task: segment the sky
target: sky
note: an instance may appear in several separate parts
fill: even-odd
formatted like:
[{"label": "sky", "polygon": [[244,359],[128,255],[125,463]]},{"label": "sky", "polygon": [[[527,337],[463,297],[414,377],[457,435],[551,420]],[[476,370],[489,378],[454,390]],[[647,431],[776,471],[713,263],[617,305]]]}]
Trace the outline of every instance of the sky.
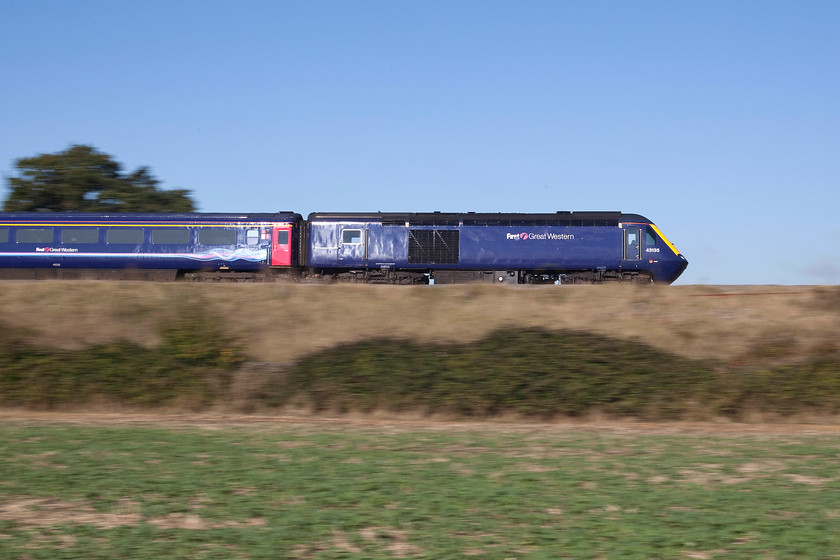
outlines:
[{"label": "sky", "polygon": [[126,173],[147,165],[165,188],[189,188],[201,212],[321,211],[488,212],[620,211],[641,214],[653,220],[690,262],[678,284],[839,284],[840,273],[840,1],[459,0],[296,0],[145,0],[141,2],[41,0],[0,0],[0,172],[4,199],[18,159],[62,151],[74,144],[90,145],[120,161]]}]

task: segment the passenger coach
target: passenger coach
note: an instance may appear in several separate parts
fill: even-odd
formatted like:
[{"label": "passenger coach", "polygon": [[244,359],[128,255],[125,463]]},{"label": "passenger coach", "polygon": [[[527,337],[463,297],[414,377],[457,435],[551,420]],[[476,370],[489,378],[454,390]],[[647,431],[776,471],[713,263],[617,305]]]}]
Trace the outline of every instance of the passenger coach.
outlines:
[{"label": "passenger coach", "polygon": [[302,216],[291,212],[258,214],[195,213],[173,214],[4,213],[0,213],[0,278],[107,278],[170,279],[189,274],[196,279],[233,276],[272,269],[287,272],[297,272],[297,245]]}]

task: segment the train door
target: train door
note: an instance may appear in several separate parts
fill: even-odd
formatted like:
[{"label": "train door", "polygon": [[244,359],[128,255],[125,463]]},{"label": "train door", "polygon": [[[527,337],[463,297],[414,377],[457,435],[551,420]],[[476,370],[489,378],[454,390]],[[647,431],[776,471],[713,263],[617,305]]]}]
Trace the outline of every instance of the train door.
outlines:
[{"label": "train door", "polygon": [[272,228],[272,239],[271,262],[271,266],[291,266],[292,262],[291,241],[292,243],[292,225],[283,225]]},{"label": "train door", "polygon": [[338,260],[344,266],[351,267],[366,266],[367,262],[367,241],[368,233],[366,225],[362,224],[342,224],[339,229],[339,237]]},{"label": "train door", "polygon": [[637,261],[641,259],[641,238],[640,240],[641,231],[640,227],[635,225],[630,225],[625,228],[624,247],[624,260]]}]

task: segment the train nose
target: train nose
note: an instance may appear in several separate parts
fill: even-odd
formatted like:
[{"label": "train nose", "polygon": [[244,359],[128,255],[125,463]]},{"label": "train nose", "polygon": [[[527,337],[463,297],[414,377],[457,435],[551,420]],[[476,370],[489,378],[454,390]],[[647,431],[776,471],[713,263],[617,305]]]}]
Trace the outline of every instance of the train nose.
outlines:
[{"label": "train nose", "polygon": [[674,275],[669,283],[671,283],[677,279],[678,279],[680,275],[684,272],[688,265],[688,261],[682,254],[678,254],[679,261],[678,261],[676,270]]}]

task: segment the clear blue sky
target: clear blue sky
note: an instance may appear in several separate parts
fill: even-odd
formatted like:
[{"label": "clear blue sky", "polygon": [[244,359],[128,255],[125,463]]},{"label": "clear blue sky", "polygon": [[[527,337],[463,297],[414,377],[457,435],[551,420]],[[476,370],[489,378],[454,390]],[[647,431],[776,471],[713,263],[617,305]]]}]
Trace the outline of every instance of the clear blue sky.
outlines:
[{"label": "clear blue sky", "polygon": [[691,262],[679,284],[838,284],[840,279],[840,4],[836,1],[350,1],[55,1],[0,0],[0,167],[4,188],[18,158],[61,151],[74,143],[93,145],[122,163],[127,172],[146,165],[165,187],[191,189],[201,211],[422,211],[549,212],[557,210],[618,210],[643,214],[655,221]]}]

